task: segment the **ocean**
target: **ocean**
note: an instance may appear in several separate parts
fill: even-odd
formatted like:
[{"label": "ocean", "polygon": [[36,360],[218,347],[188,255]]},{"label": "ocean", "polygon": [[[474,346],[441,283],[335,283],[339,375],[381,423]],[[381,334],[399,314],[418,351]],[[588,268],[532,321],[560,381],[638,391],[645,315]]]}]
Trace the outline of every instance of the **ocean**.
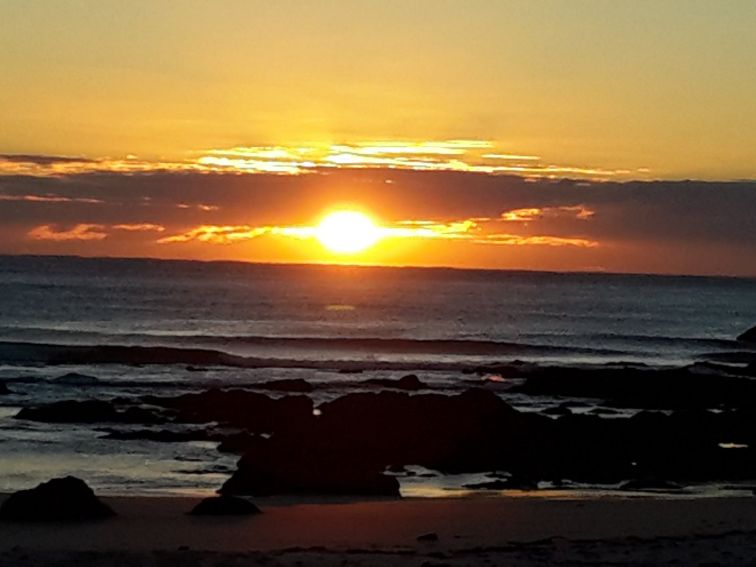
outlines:
[{"label": "ocean", "polygon": [[[84,478],[100,491],[133,494],[204,492],[216,489],[235,468],[236,456],[218,453],[213,442],[199,441],[178,443],[112,441],[101,426],[39,423],[13,419],[20,408],[65,399],[111,399],[115,397],[195,391],[212,387],[236,386],[280,378],[303,378],[317,385],[316,402],[361,389],[359,380],[376,377],[396,378],[413,371],[432,389],[453,390],[469,387],[470,368],[519,361],[555,365],[626,363],[658,366],[687,364],[742,348],[734,337],[756,323],[756,280],[740,278],[408,268],[252,264],[248,263],[7,256],[0,258],[0,378],[12,392],[0,398],[0,491],[15,490],[68,472]],[[47,364],[34,345],[166,347],[222,353],[256,362],[249,365],[190,365],[183,359],[155,364],[136,364],[128,360],[110,360],[87,364]],[[513,395],[508,401],[521,410],[538,411],[549,401]],[[454,483],[445,478],[406,489],[439,494]],[[75,372],[97,379],[84,383],[59,378]]]}]

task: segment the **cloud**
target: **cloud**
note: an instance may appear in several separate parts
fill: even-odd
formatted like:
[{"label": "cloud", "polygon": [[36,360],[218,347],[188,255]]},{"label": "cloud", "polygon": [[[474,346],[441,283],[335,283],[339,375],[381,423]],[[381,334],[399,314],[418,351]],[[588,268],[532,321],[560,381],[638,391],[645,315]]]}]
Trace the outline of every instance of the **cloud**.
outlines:
[{"label": "cloud", "polygon": [[[393,239],[464,240],[479,244],[509,245],[598,247],[598,242],[581,238],[573,238],[545,235],[524,235],[493,233],[487,232],[487,224],[499,222],[495,219],[466,219],[446,222],[423,220],[402,221],[393,226],[376,226],[376,240]],[[267,236],[274,236],[298,239],[313,239],[318,237],[318,226],[262,226],[256,227],[247,225],[229,226],[201,225],[180,233],[158,239],[157,244],[176,244],[197,241],[210,244],[226,245]]]},{"label": "cloud", "polygon": [[101,240],[106,239],[108,235],[103,225],[91,224],[78,224],[69,229],[62,229],[52,225],[41,225],[34,228],[27,232],[27,237],[33,240],[46,240],[59,242],[68,241],[80,241]]},{"label": "cloud", "polygon": [[148,223],[143,223],[139,224],[118,224],[113,226],[112,229],[133,232],[151,232],[149,231],[161,232],[165,231],[165,227],[161,225]]},{"label": "cloud", "polygon": [[[96,159],[60,156],[18,155],[0,155],[0,175],[27,175],[45,177],[112,172],[127,174],[177,172],[182,173],[216,173],[298,175],[342,169],[368,169],[383,168],[393,170],[464,172],[492,174],[516,174],[524,176],[553,178],[565,176],[594,179],[608,179],[622,177],[632,172],[628,170],[613,170],[576,164],[560,164],[544,162],[540,156],[528,154],[499,153],[493,142],[486,140],[417,140],[411,141],[380,140],[337,144],[236,146],[229,148],[215,148],[193,153],[190,159],[151,161],[132,156]],[[641,170],[634,170],[635,175],[641,174]]]},{"label": "cloud", "polygon": [[572,217],[582,220],[588,220],[594,216],[596,212],[583,205],[576,205],[572,206],[548,207],[542,208],[538,207],[515,209],[501,213],[501,220],[509,222],[530,222],[545,218]]},{"label": "cloud", "polygon": [[22,202],[37,203],[72,203],[95,204],[102,204],[104,201],[100,199],[88,198],[81,197],[73,198],[60,195],[49,194],[41,195],[35,195],[31,194],[25,195],[20,195],[0,194],[0,201]]},{"label": "cloud", "polygon": [[[379,225],[391,228],[396,237],[422,242],[448,242],[450,246],[406,247],[419,258],[423,249],[434,253],[432,262],[450,264],[482,258],[479,265],[505,267],[511,264],[515,247],[528,246],[529,267],[606,267],[613,270],[756,274],[756,225],[752,220],[756,204],[756,183],[747,181],[599,181],[537,178],[463,171],[422,171],[386,168],[325,168],[308,175],[245,174],[234,171],[87,172],[52,176],[20,175],[0,176],[0,195],[11,195],[0,202],[0,253],[73,251],[84,254],[93,249],[86,243],[57,249],[55,239],[35,240],[26,233],[46,225],[48,233],[64,233],[77,225],[98,225],[110,237],[102,238],[96,253],[149,255],[236,257],[238,247],[219,247],[159,246],[155,243],[205,242],[232,243],[262,237],[286,237],[279,231],[286,229],[300,238],[310,238],[302,228],[316,226],[323,214],[336,206],[352,206],[370,213]],[[118,225],[157,225],[165,231],[128,231],[113,228]],[[262,252],[279,262],[287,259],[272,254],[293,248],[273,246]],[[259,246],[245,259],[258,259]],[[464,243],[475,244],[468,258]],[[412,264],[417,258],[406,257],[400,261]],[[573,255],[581,264],[571,263]]]},{"label": "cloud", "polygon": [[474,240],[478,243],[514,246],[570,246],[586,248],[591,248],[599,246],[599,242],[592,240],[580,238],[571,238],[543,235],[529,236],[525,236],[510,234],[489,234],[483,238]]},{"label": "cloud", "polygon": [[45,165],[49,165],[61,163],[94,163],[97,161],[83,157],[61,156],[52,155],[32,154],[0,154],[0,161],[15,163]]},{"label": "cloud", "polygon": [[271,226],[253,227],[248,225],[230,226],[202,225],[178,234],[157,239],[157,244],[172,244],[196,241],[213,244],[221,244],[225,245],[257,238],[266,235],[277,235],[295,238],[307,238],[314,237],[314,229],[310,227],[281,227]]}]

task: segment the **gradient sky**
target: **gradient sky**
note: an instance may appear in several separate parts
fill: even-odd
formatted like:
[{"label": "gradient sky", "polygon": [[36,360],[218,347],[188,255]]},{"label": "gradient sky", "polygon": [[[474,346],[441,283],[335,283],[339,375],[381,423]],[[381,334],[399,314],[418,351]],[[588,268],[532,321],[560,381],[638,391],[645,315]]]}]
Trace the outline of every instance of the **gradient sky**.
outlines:
[{"label": "gradient sky", "polygon": [[[374,263],[756,275],[756,56],[756,2],[748,1],[372,1],[54,1],[2,0],[0,12],[0,252],[246,259],[270,261],[342,261]],[[407,237],[386,239],[362,257],[339,258],[311,242],[276,234],[276,229],[313,225],[326,211],[345,206],[361,210]]]}]

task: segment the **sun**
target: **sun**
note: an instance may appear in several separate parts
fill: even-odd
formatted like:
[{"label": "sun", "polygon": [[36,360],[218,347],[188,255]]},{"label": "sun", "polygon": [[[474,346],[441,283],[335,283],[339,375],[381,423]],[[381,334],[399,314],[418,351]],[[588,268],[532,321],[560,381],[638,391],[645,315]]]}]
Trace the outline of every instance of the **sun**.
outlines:
[{"label": "sun", "polygon": [[337,211],[327,215],[315,229],[315,235],[322,245],[334,253],[351,254],[363,251],[377,242],[381,237],[380,230],[369,217],[362,213],[354,211]]}]

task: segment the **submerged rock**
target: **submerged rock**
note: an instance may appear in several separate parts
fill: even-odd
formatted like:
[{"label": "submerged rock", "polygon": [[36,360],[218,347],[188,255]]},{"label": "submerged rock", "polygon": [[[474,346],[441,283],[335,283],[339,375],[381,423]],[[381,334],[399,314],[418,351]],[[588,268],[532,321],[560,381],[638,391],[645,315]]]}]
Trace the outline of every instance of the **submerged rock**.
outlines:
[{"label": "submerged rock", "polygon": [[261,510],[254,504],[242,498],[226,495],[222,495],[218,497],[212,497],[204,499],[191,510],[190,515],[252,515],[261,513]]},{"label": "submerged rock", "polygon": [[421,382],[417,376],[412,374],[403,377],[398,380],[377,378],[365,380],[363,383],[382,387],[409,391],[415,391],[428,388],[427,384]]},{"label": "submerged rock", "polygon": [[33,489],[20,491],[13,494],[0,506],[0,519],[14,521],[70,521],[100,519],[116,515],[111,508],[101,502],[95,495],[91,488],[83,481],[71,476],[54,479],[39,485]]},{"label": "submerged rock", "polygon": [[629,491],[660,490],[658,491],[675,491],[683,489],[679,484],[670,481],[655,479],[635,479],[623,483],[619,488],[620,490]]},{"label": "submerged rock", "polygon": [[70,372],[53,379],[52,381],[59,384],[79,386],[92,385],[96,384],[100,382],[99,378],[84,374],[74,372]]}]

